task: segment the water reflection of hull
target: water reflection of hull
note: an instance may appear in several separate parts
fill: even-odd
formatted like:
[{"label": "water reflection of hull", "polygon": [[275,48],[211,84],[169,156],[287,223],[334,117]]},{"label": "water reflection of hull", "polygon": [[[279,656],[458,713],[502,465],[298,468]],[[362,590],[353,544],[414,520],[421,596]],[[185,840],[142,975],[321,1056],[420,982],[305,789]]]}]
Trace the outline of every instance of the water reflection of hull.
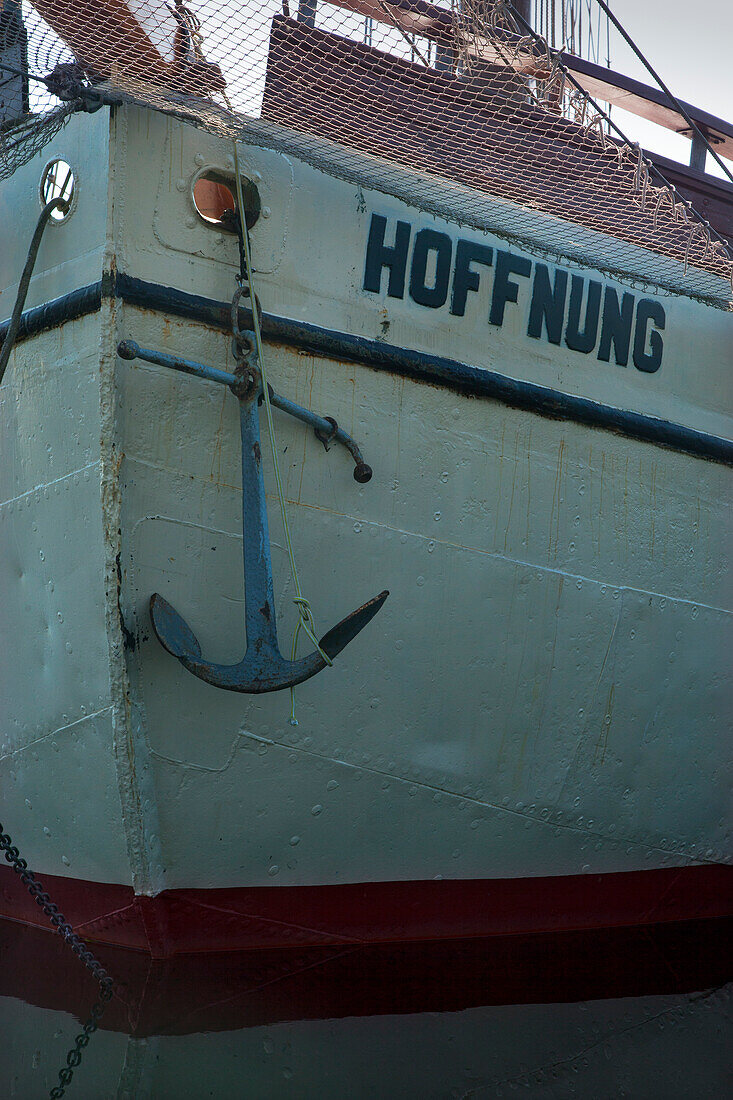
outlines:
[{"label": "water reflection of hull", "polygon": [[[144,953],[104,947],[96,952],[116,981],[116,993],[102,1020],[102,1029],[127,1032],[137,1037],[235,1029],[287,1021],[433,1012],[455,1012],[487,1005],[556,1004],[594,1000],[683,994],[720,986],[733,976],[732,931],[730,918],[630,928],[497,937],[489,941],[462,938],[454,941],[269,950],[178,956],[157,962]],[[94,983],[57,935],[4,920],[0,924],[0,948],[4,959],[0,981],[0,995],[84,1018],[94,997]]]},{"label": "water reflection of hull", "polygon": [[[626,1094],[641,1100],[719,1095],[731,1065],[726,1036],[731,1017],[731,987],[717,988],[730,972],[730,922],[708,922],[599,933],[569,933],[554,937],[511,937],[486,943],[421,944],[178,958],[155,963],[143,954],[103,948],[99,953],[118,979],[117,992],[73,1079],[74,1096],[94,1098],[111,1095],[157,1100],[244,1095],[260,1098],[436,1098],[502,1095],[502,1090],[523,1086],[534,1097],[590,1097],[607,1100]],[[95,996],[94,984],[57,936],[5,921],[0,927],[0,1019],[6,1056],[5,1079],[22,1098],[40,1095],[54,1084],[59,1067]]]}]

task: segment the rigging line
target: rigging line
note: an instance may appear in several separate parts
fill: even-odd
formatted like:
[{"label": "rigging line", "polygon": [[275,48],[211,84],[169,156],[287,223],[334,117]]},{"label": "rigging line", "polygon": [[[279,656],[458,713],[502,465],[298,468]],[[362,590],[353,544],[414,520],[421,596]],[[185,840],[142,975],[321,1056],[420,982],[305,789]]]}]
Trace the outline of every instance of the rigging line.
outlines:
[{"label": "rigging line", "polygon": [[681,102],[677,99],[652,66],[608,6],[605,0],[595,0],[602,10],[652,76],[671,103],[687,122],[689,126],[703,142],[718,164],[722,168],[729,180],[733,183],[733,174],[715,150],[704,133],[697,125],[685,109]]},{"label": "rigging line", "polygon": [[[104,102],[94,90],[81,84],[74,95],[68,94],[64,96],[54,89],[53,72],[47,76],[39,76],[33,73],[28,69],[22,69],[0,60],[0,71],[5,71],[18,76],[44,84],[48,92],[56,97],[63,104],[71,105],[73,110],[85,109],[92,113],[103,106]],[[21,119],[23,124],[31,120],[35,120],[38,116],[29,111]],[[90,92],[97,102],[92,101],[92,106],[88,107],[84,106],[88,101],[87,97]]]},{"label": "rigging line", "polygon": [[0,70],[4,70],[13,73],[14,75],[23,77],[43,83],[47,85],[48,81],[48,77],[43,77],[33,74],[27,69],[22,69],[8,64],[4,61],[0,61]]},{"label": "rigging line", "polygon": [[13,74],[6,79],[0,81],[0,89],[12,83],[14,78]]},{"label": "rigging line", "polygon": [[60,196],[48,202],[43,208],[38,219],[29,248],[24,268],[19,283],[16,299],[7,333],[0,349],[0,385],[2,382],[20,327],[23,309],[33,273],[36,260],[46,226],[53,212],[58,209],[67,212],[71,201]]},{"label": "rigging line", "polygon": [[[639,149],[627,136],[610,116],[575,78],[559,56],[558,64],[565,78],[596,112],[607,121],[626,147],[632,150]],[[731,278],[733,282],[733,254],[728,242],[702,216],[694,207],[690,206],[690,212],[712,237],[713,236],[724,246],[731,270]],[[518,21],[541,47],[557,56],[558,50],[550,51],[547,42],[542,39],[514,7],[510,4]],[[674,185],[670,184],[659,168],[652,161],[644,160],[644,164],[652,171],[661,184],[682,201],[682,197]]]},{"label": "rigging line", "polygon": [[430,63],[425,58],[417,47],[416,42],[417,34],[411,40],[409,35],[401,28],[395,19],[386,3],[381,0],[377,0],[379,7],[387,17],[391,23],[408,45],[413,53],[422,61],[426,68],[431,68]]}]

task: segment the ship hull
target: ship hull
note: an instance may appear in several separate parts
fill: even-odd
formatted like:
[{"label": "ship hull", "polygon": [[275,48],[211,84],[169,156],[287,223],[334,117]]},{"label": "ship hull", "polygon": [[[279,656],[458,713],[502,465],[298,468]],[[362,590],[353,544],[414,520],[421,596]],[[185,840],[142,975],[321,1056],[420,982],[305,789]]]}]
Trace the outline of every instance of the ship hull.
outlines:
[{"label": "ship hull", "polygon": [[[278,392],[347,428],[375,472],[369,485],[356,485],[346,451],[324,447],[305,426],[276,414],[277,444],[301,580],[322,631],[383,588],[392,593],[383,610],[333,665],[298,690],[296,727],[283,693],[252,697],[221,691],[194,677],[160,645],[149,623],[149,596],[159,591],[191,623],[207,659],[229,665],[244,654],[241,464],[237,401],[224,387],[116,356],[122,338],[231,371],[226,302],[234,289],[236,245],[192,214],[190,184],[207,164],[227,170],[229,147],[178,122],[127,108],[93,117],[99,142],[92,157],[74,120],[54,142],[79,169],[79,208],[44,243],[23,342],[15,350],[4,402],[3,606],[8,635],[19,638],[2,670],[9,730],[3,756],[4,826],[86,936],[159,954],[247,947],[496,935],[724,917],[730,910],[730,804],[724,731],[729,700],[729,596],[722,557],[729,492],[730,430],[722,398],[730,362],[730,313],[638,283],[617,284],[597,268],[557,264],[589,299],[594,282],[634,299],[626,365],[617,340],[603,360],[603,312],[593,348],[579,352],[566,331],[553,343],[552,316],[531,332],[543,247],[471,231],[420,212],[270,151],[247,146],[242,158],[269,211],[252,232],[270,381]],[[449,241],[454,264],[444,305],[425,297],[440,284],[439,262],[416,283],[414,250],[399,297],[384,258],[402,224]],[[267,441],[263,441],[278,622],[285,651],[296,617]],[[460,304],[455,291],[460,241],[493,252]],[[3,883],[3,914],[31,920],[14,877]],[[496,285],[501,262],[506,283],[499,322]],[[27,190],[33,162],[7,185]]]}]

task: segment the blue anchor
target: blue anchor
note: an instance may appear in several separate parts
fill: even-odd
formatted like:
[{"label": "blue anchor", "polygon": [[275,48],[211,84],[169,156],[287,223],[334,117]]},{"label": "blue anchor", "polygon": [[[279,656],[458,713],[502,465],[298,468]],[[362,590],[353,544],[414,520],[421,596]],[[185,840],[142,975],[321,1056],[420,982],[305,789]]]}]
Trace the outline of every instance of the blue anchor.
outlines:
[{"label": "blue anchor", "polygon": [[[132,339],[119,343],[117,353],[125,360],[139,359],[229,386],[239,401],[242,459],[243,534],[246,650],[243,660],[232,666],[205,661],[195,633],[169,602],[156,592],[150,599],[150,611],[154,630],[163,647],[194,675],[215,687],[245,693],[265,693],[295,686],[320,672],[335,657],[378,613],[389,593],[384,591],[348,615],[321,638],[318,649],[297,661],[283,658],[278,644],[265,491],[262,473],[258,405],[262,398],[262,382],[255,355],[239,365],[235,374],[138,346]],[[343,443],[355,460],[354,479],[363,483],[373,476],[356,443],[330,418],[323,418],[273,393],[270,397],[271,404],[313,427],[326,449],[332,441]]]}]

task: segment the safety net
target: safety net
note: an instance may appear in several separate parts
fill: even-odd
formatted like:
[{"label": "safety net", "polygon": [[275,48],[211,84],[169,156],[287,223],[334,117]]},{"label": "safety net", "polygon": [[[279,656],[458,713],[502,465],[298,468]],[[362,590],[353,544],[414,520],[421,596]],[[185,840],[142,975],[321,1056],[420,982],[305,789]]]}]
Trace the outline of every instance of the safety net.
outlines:
[{"label": "safety net", "polygon": [[[541,244],[550,253],[603,268],[611,274],[642,274],[654,285],[730,305],[732,257],[726,243],[665,180],[639,147],[626,140],[606,113],[574,79],[559,53],[535,32],[509,0],[237,0],[33,0],[20,17],[20,0],[0,0],[0,86],[17,102],[0,129],[0,179],[30,157],[62,125],[71,110],[124,99],[176,115],[218,134],[286,151],[355,184],[392,194],[427,212],[508,237]],[[25,66],[36,79],[23,83]]]}]

